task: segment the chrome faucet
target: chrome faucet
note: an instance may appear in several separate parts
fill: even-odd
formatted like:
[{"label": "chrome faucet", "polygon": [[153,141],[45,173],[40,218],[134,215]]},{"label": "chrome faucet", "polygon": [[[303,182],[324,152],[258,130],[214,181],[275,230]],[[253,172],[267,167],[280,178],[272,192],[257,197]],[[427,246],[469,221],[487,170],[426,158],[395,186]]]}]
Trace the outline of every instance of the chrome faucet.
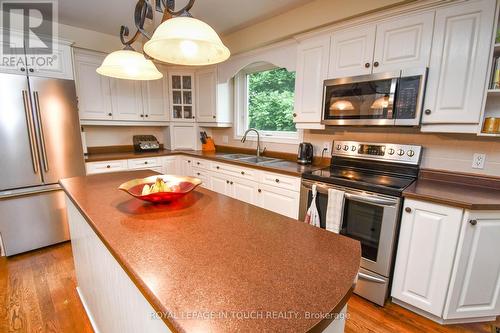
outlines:
[{"label": "chrome faucet", "polygon": [[257,148],[256,152],[257,160],[260,156],[260,154],[265,152],[266,148],[264,148],[261,152],[260,145],[260,135],[258,131],[254,128],[249,128],[244,134],[241,140],[242,144],[243,143],[246,141],[247,135],[249,132],[254,131],[257,135]]}]

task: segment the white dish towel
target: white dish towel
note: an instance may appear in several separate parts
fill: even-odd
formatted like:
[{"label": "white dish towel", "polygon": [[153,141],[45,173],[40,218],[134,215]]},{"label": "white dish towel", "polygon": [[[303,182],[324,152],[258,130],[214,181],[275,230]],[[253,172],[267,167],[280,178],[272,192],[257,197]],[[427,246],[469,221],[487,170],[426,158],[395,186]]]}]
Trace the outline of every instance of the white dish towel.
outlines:
[{"label": "white dish towel", "polygon": [[336,233],[339,233],[340,231],[342,221],[344,205],[344,200],[345,192],[340,190],[332,189],[328,189],[328,200],[326,216],[326,230]]},{"label": "white dish towel", "polygon": [[312,185],[312,201],[310,206],[307,211],[305,219],[305,222],[312,225],[316,227],[320,227],[320,219],[316,204],[317,191],[317,187],[314,183],[314,185]]}]

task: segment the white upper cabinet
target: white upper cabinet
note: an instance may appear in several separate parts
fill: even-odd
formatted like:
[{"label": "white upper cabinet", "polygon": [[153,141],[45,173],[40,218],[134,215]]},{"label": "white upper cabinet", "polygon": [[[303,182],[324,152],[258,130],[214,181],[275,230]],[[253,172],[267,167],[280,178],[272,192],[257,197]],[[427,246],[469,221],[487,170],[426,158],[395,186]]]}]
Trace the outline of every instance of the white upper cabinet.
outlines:
[{"label": "white upper cabinet", "polygon": [[163,75],[162,79],[146,81],[142,83],[143,117],[145,121],[169,121],[168,88],[168,77],[166,69],[158,65],[157,64],[158,69]]},{"label": "white upper cabinet", "polygon": [[130,121],[138,121],[144,118],[141,89],[141,82],[138,81],[110,78],[111,88],[112,103],[113,115],[113,120]]},{"label": "white upper cabinet", "polygon": [[330,48],[330,37],[327,35],[312,38],[302,41],[298,45],[298,49],[296,75],[295,92],[294,122],[299,123],[320,123],[321,119],[322,109],[323,81],[328,77],[328,68]]},{"label": "white upper cabinet", "polygon": [[217,67],[211,67],[210,68],[197,71],[196,74],[196,105],[197,111],[196,118],[198,122],[217,122],[217,112],[216,90],[217,80]]},{"label": "white upper cabinet", "polygon": [[52,78],[73,80],[73,70],[71,46],[66,42],[54,40],[49,40],[48,43],[52,43],[52,54],[35,54],[37,53],[27,54],[28,74],[31,76],[45,77]]},{"label": "white upper cabinet", "polygon": [[411,16],[404,16],[377,24],[376,31],[376,42],[373,57],[373,72],[376,73],[393,71],[397,71],[408,68],[421,68],[428,67],[433,34],[434,11]]},{"label": "white upper cabinet", "polygon": [[168,80],[170,95],[169,93],[171,115],[170,119],[173,121],[194,122],[195,118],[195,77],[195,73],[191,71],[173,70],[168,72],[169,82]]},{"label": "white upper cabinet", "polygon": [[413,200],[405,199],[404,210],[402,217],[392,291],[392,297],[439,317],[442,316],[452,269],[463,213],[462,209]]},{"label": "white upper cabinet", "polygon": [[331,38],[331,47],[328,78],[335,78],[370,74],[372,70],[373,49],[375,42],[375,37],[376,25],[366,25],[345,30],[334,32]]},{"label": "white upper cabinet", "polygon": [[197,126],[194,124],[184,123],[186,124],[174,123],[170,125],[171,150],[176,150],[184,149],[189,150],[196,150],[199,136],[197,132]]},{"label": "white upper cabinet", "polygon": [[489,52],[492,38],[496,1],[487,0],[470,1],[457,5],[441,8],[436,11],[435,27],[425,101],[425,111],[423,115],[422,124],[467,124],[472,125],[469,131],[462,126],[456,130],[445,126],[423,126],[422,131],[451,132],[476,132],[479,121],[487,79]]},{"label": "white upper cabinet", "polygon": [[500,250],[500,217],[499,212],[473,212],[463,220],[462,232],[459,243],[454,272],[454,276],[451,280],[449,298],[444,315],[444,319],[471,318],[487,316],[495,317],[500,314],[500,261],[498,257]]},{"label": "white upper cabinet", "polygon": [[76,49],[74,51],[74,58],[75,80],[78,98],[78,107],[81,120],[112,120],[112,115],[110,85],[109,78],[96,73],[96,70],[101,64],[104,59],[105,55],[100,53]]}]

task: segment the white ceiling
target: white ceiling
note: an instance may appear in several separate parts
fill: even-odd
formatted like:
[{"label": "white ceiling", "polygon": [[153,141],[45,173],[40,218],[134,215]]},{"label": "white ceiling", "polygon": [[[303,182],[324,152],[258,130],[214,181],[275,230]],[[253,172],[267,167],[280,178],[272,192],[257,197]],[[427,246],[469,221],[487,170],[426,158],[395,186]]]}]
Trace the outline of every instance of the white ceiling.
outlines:
[{"label": "white ceiling", "polygon": [[[258,22],[290,9],[314,0],[197,0],[190,12],[194,17],[202,20],[211,25],[218,33],[225,34]],[[133,13],[137,0],[64,0],[59,2],[59,22],[65,24],[110,34],[118,35],[121,24],[128,25],[131,31],[133,30]],[[182,8],[189,0],[176,0],[176,9]],[[150,0],[154,7],[155,0]],[[160,13],[154,12],[161,19]]]}]

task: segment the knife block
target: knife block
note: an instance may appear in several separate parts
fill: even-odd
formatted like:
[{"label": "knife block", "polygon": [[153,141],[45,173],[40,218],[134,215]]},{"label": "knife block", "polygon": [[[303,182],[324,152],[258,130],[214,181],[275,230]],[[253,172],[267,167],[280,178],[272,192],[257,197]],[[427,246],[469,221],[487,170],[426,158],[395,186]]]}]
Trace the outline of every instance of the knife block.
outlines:
[{"label": "knife block", "polygon": [[209,137],[209,138],[206,139],[206,143],[204,144],[202,144],[202,151],[215,151],[215,145],[213,139]]}]

